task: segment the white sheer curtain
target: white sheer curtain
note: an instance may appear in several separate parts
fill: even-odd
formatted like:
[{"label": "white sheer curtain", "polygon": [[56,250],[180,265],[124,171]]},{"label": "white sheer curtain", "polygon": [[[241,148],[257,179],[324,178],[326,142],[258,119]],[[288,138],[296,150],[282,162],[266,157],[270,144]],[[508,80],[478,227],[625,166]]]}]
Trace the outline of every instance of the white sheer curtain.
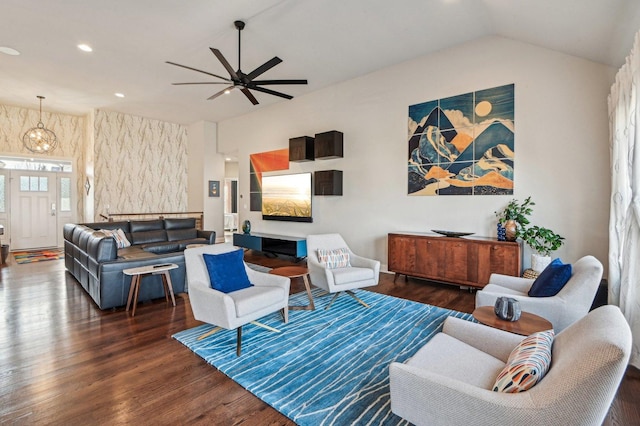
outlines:
[{"label": "white sheer curtain", "polygon": [[630,363],[640,369],[640,103],[640,31],[636,36],[633,48],[624,65],[617,74],[608,100],[609,106],[610,137],[612,184],[609,232],[609,303],[619,306],[632,329],[633,345]]}]

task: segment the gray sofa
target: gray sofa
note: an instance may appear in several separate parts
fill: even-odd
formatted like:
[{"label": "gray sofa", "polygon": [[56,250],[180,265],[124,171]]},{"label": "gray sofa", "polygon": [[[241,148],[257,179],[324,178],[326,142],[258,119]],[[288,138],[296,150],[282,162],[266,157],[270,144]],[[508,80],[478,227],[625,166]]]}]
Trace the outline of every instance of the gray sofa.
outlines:
[{"label": "gray sofa", "polygon": [[[88,293],[100,309],[108,309],[126,305],[131,279],[123,273],[123,269],[165,263],[174,263],[179,267],[170,271],[174,292],[177,294],[185,291],[185,265],[183,251],[188,244],[215,244],[216,231],[203,231],[195,228],[195,218],[168,218],[155,220],[108,222],[77,224],[66,224],[63,229],[65,257],[65,267]],[[145,277],[140,288],[139,300],[147,300],[164,297],[164,290],[159,276]],[[115,238],[103,234],[102,229],[111,230],[122,229],[132,246],[118,249]]]}]

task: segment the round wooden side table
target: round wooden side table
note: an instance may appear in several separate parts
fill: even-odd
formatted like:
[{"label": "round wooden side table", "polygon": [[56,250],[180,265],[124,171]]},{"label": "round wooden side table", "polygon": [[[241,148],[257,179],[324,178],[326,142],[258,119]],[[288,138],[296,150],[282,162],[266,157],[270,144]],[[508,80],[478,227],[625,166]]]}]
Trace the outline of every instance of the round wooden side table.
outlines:
[{"label": "round wooden side table", "polygon": [[503,320],[496,316],[493,306],[482,306],[475,309],[472,314],[475,319],[481,323],[489,326],[513,333],[526,336],[536,332],[548,330],[553,328],[552,324],[546,319],[535,314],[523,311],[520,318],[516,321],[509,321]]},{"label": "round wooden side table", "polygon": [[294,310],[315,310],[315,307],[311,291],[310,286],[308,275],[308,269],[304,267],[298,266],[288,266],[284,267],[275,268],[269,271],[270,274],[278,275],[287,277],[291,279],[299,277],[303,278],[307,294],[309,301],[309,305],[303,306],[289,306],[289,309]]}]

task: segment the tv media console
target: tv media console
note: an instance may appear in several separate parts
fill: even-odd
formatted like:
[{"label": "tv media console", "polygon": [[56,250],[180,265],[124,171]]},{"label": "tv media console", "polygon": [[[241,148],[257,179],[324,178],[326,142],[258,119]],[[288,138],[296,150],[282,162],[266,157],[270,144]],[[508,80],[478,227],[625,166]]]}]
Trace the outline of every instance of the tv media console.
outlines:
[{"label": "tv media console", "polygon": [[254,232],[249,234],[241,233],[233,233],[233,244],[236,246],[268,253],[287,255],[295,257],[297,259],[301,259],[307,256],[306,237],[297,237],[259,233]]}]

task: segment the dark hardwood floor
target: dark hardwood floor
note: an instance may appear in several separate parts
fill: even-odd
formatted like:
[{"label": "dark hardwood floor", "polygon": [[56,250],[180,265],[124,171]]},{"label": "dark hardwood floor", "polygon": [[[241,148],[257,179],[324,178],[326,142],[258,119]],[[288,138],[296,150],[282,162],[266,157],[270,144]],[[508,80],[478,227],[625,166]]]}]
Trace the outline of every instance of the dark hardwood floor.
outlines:
[{"label": "dark hardwood floor", "polygon": [[[198,424],[289,425],[293,423],[216,370],[171,337],[173,333],[201,324],[192,317],[188,295],[178,295],[176,308],[165,305],[164,299],[140,304],[133,319],[123,309],[100,311],[76,281],[65,272],[63,260],[17,265],[11,257],[8,265],[0,268],[0,305],[3,309],[0,330],[0,424]],[[394,284],[392,275],[382,273],[380,283],[373,291],[471,313],[474,306],[474,294],[450,286],[411,279],[406,284],[403,279]],[[624,379],[605,424],[610,425],[640,425],[640,372],[631,367]],[[272,267],[291,264],[286,260],[248,253],[246,260]],[[292,292],[303,290],[302,282],[298,279],[292,283]]]}]

